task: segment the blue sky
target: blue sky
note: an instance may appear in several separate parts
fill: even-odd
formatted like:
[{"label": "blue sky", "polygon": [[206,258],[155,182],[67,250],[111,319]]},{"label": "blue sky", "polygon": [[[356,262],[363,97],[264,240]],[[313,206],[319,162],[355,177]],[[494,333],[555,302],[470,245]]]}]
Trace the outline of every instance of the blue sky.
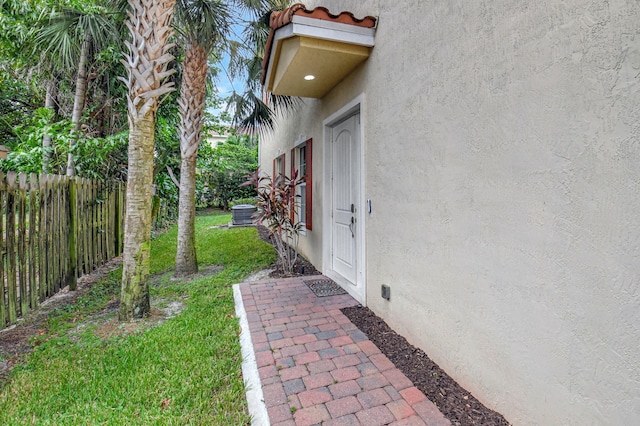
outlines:
[{"label": "blue sky", "polygon": [[[216,80],[216,84],[220,98],[226,98],[232,94],[234,90],[239,93],[241,93],[245,90],[244,80],[236,78],[231,80],[227,70],[229,63],[229,56],[225,53],[219,65],[221,69]],[[252,19],[249,13],[237,9],[233,11],[240,14],[238,19],[241,23],[232,25],[232,38],[236,40],[240,40],[243,34],[244,28],[244,22],[249,21]]]}]

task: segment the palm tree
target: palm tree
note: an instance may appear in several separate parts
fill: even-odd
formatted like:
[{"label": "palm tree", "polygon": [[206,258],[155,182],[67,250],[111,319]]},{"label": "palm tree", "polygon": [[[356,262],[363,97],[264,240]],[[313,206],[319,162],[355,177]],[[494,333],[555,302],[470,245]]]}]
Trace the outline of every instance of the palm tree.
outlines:
[{"label": "palm tree", "polygon": [[[118,32],[114,19],[115,15],[112,10],[94,5],[87,11],[67,7],[53,10],[50,16],[39,29],[36,38],[36,43],[50,59],[50,63],[68,70],[76,69],[76,79],[74,101],[71,120],[73,124],[72,134],[79,132],[87,94],[87,65],[90,58],[92,49],[99,49],[111,42],[116,43],[118,39]],[[67,165],[67,175],[74,176],[75,170],[73,154],[69,151]],[[75,137],[70,139],[70,149],[75,143]]]},{"label": "palm tree", "polygon": [[126,24],[131,34],[132,40],[126,43],[128,51],[123,62],[128,74],[123,80],[128,87],[128,114],[130,133],[129,137],[128,160],[129,164],[126,203],[122,288],[119,316],[121,320],[144,317],[150,312],[149,281],[152,195],[155,124],[157,111],[160,97],[174,90],[173,83],[165,80],[175,71],[167,68],[174,58],[170,51],[174,44],[166,43],[172,34],[171,22],[174,12],[175,0],[127,0],[130,8]]},{"label": "palm tree", "polygon": [[181,120],[179,128],[181,158],[179,200],[178,237],[175,276],[189,275],[198,272],[195,244],[195,200],[196,158],[201,139],[207,81],[209,71],[208,60],[214,51],[228,35],[230,30],[230,17],[226,4],[219,0],[178,0],[176,6],[176,25],[185,50],[182,66],[182,79],[178,104]]},{"label": "palm tree", "polygon": [[296,97],[274,95],[270,93],[268,103],[264,102],[261,96],[262,90],[261,83],[262,63],[265,52],[265,48],[270,30],[269,21],[271,11],[285,9],[291,5],[292,0],[240,0],[243,6],[253,13],[254,20],[248,23],[243,35],[243,43],[233,50],[231,65],[230,73],[234,76],[245,75],[245,89],[243,93],[234,92],[229,101],[234,107],[234,123],[239,127],[251,130],[268,131],[273,129],[277,112],[287,113],[296,109],[301,104],[301,99]]}]

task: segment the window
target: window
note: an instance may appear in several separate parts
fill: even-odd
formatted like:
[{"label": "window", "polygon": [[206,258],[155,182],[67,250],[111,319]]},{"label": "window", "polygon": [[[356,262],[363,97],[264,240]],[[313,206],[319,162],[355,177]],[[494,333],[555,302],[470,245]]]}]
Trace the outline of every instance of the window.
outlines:
[{"label": "window", "polygon": [[284,153],[273,159],[273,175],[272,177],[274,181],[281,175],[284,175],[285,171],[285,155]]},{"label": "window", "polygon": [[299,177],[302,182],[297,189],[299,197],[298,202],[298,209],[297,213],[303,225],[303,229],[312,230],[312,139],[308,139],[296,146],[292,151],[292,171],[297,169]]}]

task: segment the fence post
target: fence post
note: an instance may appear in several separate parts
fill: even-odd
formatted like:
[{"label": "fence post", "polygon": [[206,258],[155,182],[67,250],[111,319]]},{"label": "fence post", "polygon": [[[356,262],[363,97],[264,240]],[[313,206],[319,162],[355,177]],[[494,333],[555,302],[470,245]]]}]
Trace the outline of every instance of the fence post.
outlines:
[{"label": "fence post", "polygon": [[122,252],[122,245],[123,241],[122,234],[123,201],[122,192],[123,192],[121,183],[118,183],[116,193],[116,203],[115,212],[116,216],[115,223],[115,240],[116,256],[119,256]]},{"label": "fence post", "polygon": [[29,251],[29,286],[31,298],[30,303],[32,309],[36,308],[38,304],[39,291],[37,283],[36,275],[38,260],[37,252],[38,242],[38,220],[39,218],[37,206],[37,197],[38,189],[37,174],[31,173],[29,179]]},{"label": "fence post", "polygon": [[16,323],[18,311],[17,300],[17,281],[16,272],[17,268],[16,255],[16,228],[15,215],[16,193],[15,195],[17,173],[13,172],[7,172],[7,196],[6,213],[7,217],[6,222],[6,251],[7,261],[8,311],[9,323]]},{"label": "fence post", "polygon": [[20,296],[20,315],[25,316],[29,308],[30,295],[28,293],[27,266],[26,258],[27,254],[26,243],[26,208],[27,184],[27,175],[21,172],[18,176],[17,200],[18,230],[17,240],[18,278],[18,284]]},{"label": "fence post", "polygon": [[77,189],[75,176],[69,179],[69,290],[76,290],[77,282],[77,201]]},{"label": "fence post", "polygon": [[7,308],[5,300],[5,294],[6,292],[4,267],[6,255],[6,250],[4,240],[3,219],[4,201],[6,190],[6,183],[4,174],[0,171],[0,329],[5,327],[9,322]]}]

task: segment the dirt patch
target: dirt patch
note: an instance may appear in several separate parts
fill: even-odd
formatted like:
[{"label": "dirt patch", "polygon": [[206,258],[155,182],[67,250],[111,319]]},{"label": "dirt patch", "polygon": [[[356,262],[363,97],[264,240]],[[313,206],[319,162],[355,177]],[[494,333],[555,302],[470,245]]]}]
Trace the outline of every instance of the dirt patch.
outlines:
[{"label": "dirt patch", "polygon": [[211,265],[200,269],[198,273],[186,276],[176,277],[174,275],[174,271],[170,271],[150,277],[150,285],[153,287],[159,287],[175,285],[177,283],[187,283],[192,281],[198,279],[214,275],[222,271],[223,267],[220,265]]},{"label": "dirt patch", "polygon": [[5,382],[11,369],[16,365],[22,362],[23,357],[34,349],[31,343],[33,337],[46,334],[46,324],[49,313],[65,305],[72,304],[97,282],[101,280],[104,276],[121,265],[121,258],[115,258],[92,273],[78,279],[76,291],[70,291],[67,286],[41,304],[39,309],[31,311],[15,325],[0,331],[0,387]]},{"label": "dirt patch", "polygon": [[409,344],[406,339],[396,333],[380,318],[367,308],[359,306],[345,308],[341,310],[387,357],[399,369],[427,396],[454,425],[465,426],[508,426],[509,424],[500,414],[486,407],[450,377],[420,349]]},{"label": "dirt patch", "polygon": [[[10,370],[15,366],[23,362],[24,356],[32,352],[34,348],[33,341],[35,336],[43,336],[47,334],[47,322],[49,314],[56,309],[73,304],[96,283],[104,279],[105,275],[117,268],[121,263],[121,258],[116,258],[94,272],[79,279],[76,291],[71,291],[66,287],[42,304],[39,309],[30,312],[14,326],[0,331],[0,387],[7,381]],[[185,299],[173,300],[159,298],[151,300],[152,308],[149,316],[141,320],[124,323],[118,320],[119,300],[116,298],[107,303],[105,307],[99,311],[82,319],[75,328],[69,331],[68,335],[71,339],[78,338],[83,331],[90,329],[98,337],[103,340],[139,332],[158,326],[167,320],[177,315],[185,309]],[[151,286],[173,285],[175,281],[184,282],[199,278],[216,274],[222,270],[222,266],[214,265],[202,269],[199,273],[192,276],[176,279],[172,277],[173,272],[151,278]]]},{"label": "dirt patch", "polygon": [[162,324],[167,320],[174,317],[183,311],[185,307],[183,300],[151,299],[152,308],[150,314],[143,319],[127,322],[123,322],[118,319],[119,304],[119,300],[116,299],[109,302],[107,306],[99,312],[88,317],[72,331],[68,332],[72,340],[86,329],[91,328],[94,335],[98,337],[103,341],[144,331],[158,326]]}]

